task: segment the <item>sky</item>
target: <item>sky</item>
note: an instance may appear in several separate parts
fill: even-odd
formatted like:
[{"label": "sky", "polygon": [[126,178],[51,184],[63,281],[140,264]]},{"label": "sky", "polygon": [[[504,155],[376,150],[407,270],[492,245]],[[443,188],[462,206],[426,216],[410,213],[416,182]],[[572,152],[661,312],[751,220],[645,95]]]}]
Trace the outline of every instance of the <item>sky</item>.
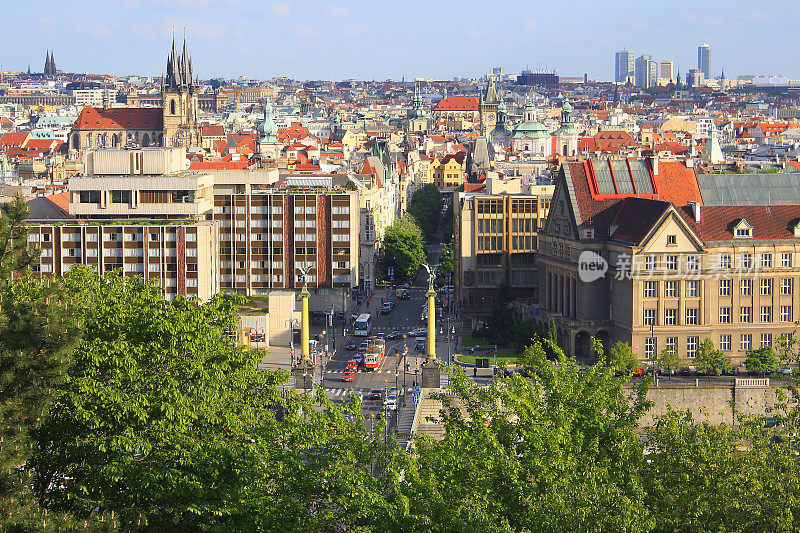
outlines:
[{"label": "sky", "polygon": [[70,72],[161,75],[174,34],[181,41],[185,30],[196,73],[202,79],[245,76],[257,79],[285,76],[297,79],[374,79],[478,77],[497,65],[514,74],[526,68],[547,68],[565,76],[588,74],[591,79],[613,79],[614,53],[624,47],[659,60],[672,59],[682,73],[696,66],[698,44],[710,43],[712,73],[717,76],[724,67],[727,78],[748,74],[774,74],[800,78],[800,49],[796,41],[796,22],[800,13],[800,4],[789,0],[727,0],[616,1],[470,0],[370,0],[296,0],[37,0],[4,4],[5,23],[0,41],[0,64],[6,70],[42,71],[46,49],[53,49],[58,69]]}]

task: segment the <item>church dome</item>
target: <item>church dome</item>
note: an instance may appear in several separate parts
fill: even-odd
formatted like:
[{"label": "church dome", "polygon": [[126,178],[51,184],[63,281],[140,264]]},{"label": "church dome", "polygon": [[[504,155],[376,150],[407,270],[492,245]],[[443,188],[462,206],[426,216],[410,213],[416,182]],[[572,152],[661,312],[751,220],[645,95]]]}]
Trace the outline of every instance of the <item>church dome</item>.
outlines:
[{"label": "church dome", "polygon": [[537,121],[527,121],[517,124],[514,128],[512,138],[521,138],[536,139],[549,137],[549,133],[545,125]]}]

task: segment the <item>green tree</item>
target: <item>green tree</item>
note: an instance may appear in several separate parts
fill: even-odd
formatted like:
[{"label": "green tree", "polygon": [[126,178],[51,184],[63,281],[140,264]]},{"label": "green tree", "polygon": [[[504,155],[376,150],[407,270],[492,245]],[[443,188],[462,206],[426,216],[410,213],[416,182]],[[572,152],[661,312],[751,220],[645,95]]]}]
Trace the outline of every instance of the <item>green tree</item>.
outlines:
[{"label": "green tree", "polygon": [[22,196],[18,194],[10,202],[0,206],[0,281],[7,283],[11,281],[13,275],[21,273],[32,265],[38,258],[38,251],[28,245],[27,239],[29,232],[25,222],[30,212],[26,202]]},{"label": "green tree", "polygon": [[684,362],[677,353],[677,351],[671,348],[665,348],[660,354],[657,360],[657,365],[660,371],[672,374],[684,365]]},{"label": "green tree", "polygon": [[609,358],[608,363],[613,370],[621,372],[628,372],[632,371],[639,366],[639,361],[635,354],[634,354],[630,345],[623,342],[619,341],[613,345],[609,351]]},{"label": "green tree", "polygon": [[640,475],[643,448],[636,434],[638,417],[646,410],[646,385],[636,386],[630,399],[622,383],[606,365],[595,365],[582,374],[575,361],[560,354],[557,366],[548,360],[541,344],[536,342],[524,352],[533,381],[516,375],[486,389],[475,386],[459,369],[452,374],[454,396],[441,396],[443,407],[439,414],[445,429],[443,440],[420,438],[415,442],[416,466],[405,471],[405,483],[398,488],[407,502],[407,511],[389,531],[530,531],[533,523],[536,531],[650,531],[655,521],[648,511]]},{"label": "green tree", "polygon": [[744,364],[749,372],[762,373],[762,374],[771,373],[776,371],[779,363],[779,359],[774,350],[771,346],[765,346],[757,349],[752,349],[748,351]]},{"label": "green tree", "polygon": [[452,242],[447,242],[442,245],[442,251],[440,261],[440,272],[444,274],[448,272],[452,273],[454,269],[454,265],[453,246]]},{"label": "green tree", "polygon": [[407,208],[408,213],[413,216],[423,234],[428,242],[432,241],[441,221],[442,197],[437,187],[432,184],[428,184],[414,192]]},{"label": "green tree", "polygon": [[419,268],[426,260],[423,237],[419,228],[416,224],[414,218],[409,215],[405,215],[387,228],[384,237],[383,246],[379,260],[383,271],[386,275],[388,266],[394,268],[395,281],[408,280],[417,274]]},{"label": "green tree", "polygon": [[798,480],[800,463],[797,459],[796,443],[784,431],[777,434],[763,429],[763,420],[746,421],[739,426],[717,425],[694,421],[688,413],[671,412],[657,421],[656,425],[646,433],[648,455],[642,465],[642,477],[651,514],[658,517],[653,532],[743,531],[752,532],[797,531],[800,526],[800,484],[789,480]]},{"label": "green tree", "polygon": [[694,361],[696,368],[701,372],[711,372],[719,375],[724,371],[728,371],[732,368],[731,359],[720,350],[715,349],[712,341],[707,337],[701,344],[696,353]]}]

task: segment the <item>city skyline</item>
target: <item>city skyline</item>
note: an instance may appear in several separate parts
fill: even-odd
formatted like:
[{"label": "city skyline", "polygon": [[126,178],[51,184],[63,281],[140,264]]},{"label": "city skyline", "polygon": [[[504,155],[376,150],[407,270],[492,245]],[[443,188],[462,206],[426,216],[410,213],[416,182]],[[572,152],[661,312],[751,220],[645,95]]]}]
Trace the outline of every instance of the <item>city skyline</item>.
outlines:
[{"label": "city skyline", "polygon": [[[198,75],[203,78],[244,76],[263,80],[281,75],[298,79],[376,79],[477,77],[500,65],[509,73],[546,67],[566,76],[587,73],[591,79],[614,79],[608,57],[623,47],[659,60],[669,57],[682,73],[695,66],[697,45],[708,42],[714,51],[712,77],[724,67],[729,78],[746,74],[780,74],[795,77],[798,52],[792,47],[790,22],[800,11],[797,6],[780,4],[781,10],[753,9],[742,1],[711,7],[681,2],[667,6],[645,6],[629,1],[616,2],[613,6],[598,6],[579,0],[565,2],[562,17],[542,17],[536,6],[517,0],[503,2],[487,10],[481,2],[427,4],[419,2],[388,6],[362,2],[323,3],[310,0],[292,3],[221,0],[127,0],[120,2],[97,0],[77,2],[67,11],[62,4],[47,0],[33,16],[28,6],[8,5],[9,18],[30,21],[18,29],[11,27],[0,47],[0,60],[4,70],[41,71],[45,50],[53,50],[60,70],[91,73],[161,75],[163,51],[169,47],[172,34],[181,39],[185,30],[192,47]],[[762,55],[741,36],[768,31],[780,55]],[[467,53],[437,53],[437,43],[454,43]]]}]

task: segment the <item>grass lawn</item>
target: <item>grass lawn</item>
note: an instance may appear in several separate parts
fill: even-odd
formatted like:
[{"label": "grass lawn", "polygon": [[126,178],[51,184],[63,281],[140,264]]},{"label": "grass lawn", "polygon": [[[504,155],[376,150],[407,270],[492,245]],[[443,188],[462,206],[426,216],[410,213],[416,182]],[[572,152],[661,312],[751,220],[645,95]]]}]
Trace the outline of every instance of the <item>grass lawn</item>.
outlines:
[{"label": "grass lawn", "polygon": [[[503,354],[497,356],[497,364],[499,365],[522,364],[522,358],[518,355],[509,355]],[[470,364],[474,364],[476,357],[480,358],[484,358],[488,357],[492,366],[494,363],[494,357],[487,354],[479,354],[477,355],[464,355],[459,357],[459,360],[464,363]]]},{"label": "grass lawn", "polygon": [[482,344],[487,344],[486,340],[481,338],[470,336],[462,336],[460,343],[462,346],[469,347]]}]

